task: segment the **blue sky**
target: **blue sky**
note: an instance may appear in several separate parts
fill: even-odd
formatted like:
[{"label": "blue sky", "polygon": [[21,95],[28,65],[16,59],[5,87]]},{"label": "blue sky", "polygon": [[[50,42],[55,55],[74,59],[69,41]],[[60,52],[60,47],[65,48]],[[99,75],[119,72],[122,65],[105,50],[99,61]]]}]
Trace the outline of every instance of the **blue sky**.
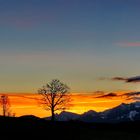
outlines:
[{"label": "blue sky", "polygon": [[1,65],[0,74],[1,81],[0,84],[0,92],[36,92],[37,88],[54,78],[58,78],[66,83],[71,87],[72,91],[79,92],[102,90],[108,91],[113,90],[125,90],[132,89],[139,90],[140,88],[139,84],[128,84],[118,81],[115,82],[110,80],[98,80],[103,77],[105,78],[118,77],[116,76],[128,77],[139,76],[140,65],[138,61],[140,57],[139,53],[140,49],[140,4],[140,0],[60,0],[0,0],[0,67]]}]

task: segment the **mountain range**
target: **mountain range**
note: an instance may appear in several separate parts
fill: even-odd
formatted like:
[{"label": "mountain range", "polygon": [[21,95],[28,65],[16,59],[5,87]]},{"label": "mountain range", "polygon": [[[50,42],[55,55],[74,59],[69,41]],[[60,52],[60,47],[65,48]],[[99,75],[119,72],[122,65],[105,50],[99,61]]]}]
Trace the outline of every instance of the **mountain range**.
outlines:
[{"label": "mountain range", "polygon": [[[82,114],[78,114],[70,112],[63,111],[59,114],[56,114],[55,117],[56,121],[68,121],[72,120],[86,122],[90,122],[107,123],[113,123],[120,122],[133,121],[140,120],[140,102],[136,102],[128,104],[123,103],[118,106],[111,109],[106,110],[102,112],[98,112],[91,110],[88,111]],[[50,120],[51,117],[47,117],[46,120]]]}]

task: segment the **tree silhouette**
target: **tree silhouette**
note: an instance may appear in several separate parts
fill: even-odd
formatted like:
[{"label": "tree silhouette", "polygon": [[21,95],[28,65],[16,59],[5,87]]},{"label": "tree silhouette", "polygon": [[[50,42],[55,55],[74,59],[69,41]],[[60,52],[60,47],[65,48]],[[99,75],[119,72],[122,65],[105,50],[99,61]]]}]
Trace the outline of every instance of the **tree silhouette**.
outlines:
[{"label": "tree silhouette", "polygon": [[2,105],[3,116],[10,116],[11,112],[10,111],[10,102],[8,98],[8,95],[1,95],[0,101],[1,107]]},{"label": "tree silhouette", "polygon": [[41,99],[41,103],[46,110],[50,110],[51,112],[51,120],[54,121],[55,119],[55,111],[60,110],[64,110],[66,109],[68,104],[70,100],[70,97],[68,93],[69,93],[69,87],[65,84],[61,82],[57,79],[52,80],[50,83],[48,83],[44,86],[38,90],[38,93],[43,96],[42,101]]}]

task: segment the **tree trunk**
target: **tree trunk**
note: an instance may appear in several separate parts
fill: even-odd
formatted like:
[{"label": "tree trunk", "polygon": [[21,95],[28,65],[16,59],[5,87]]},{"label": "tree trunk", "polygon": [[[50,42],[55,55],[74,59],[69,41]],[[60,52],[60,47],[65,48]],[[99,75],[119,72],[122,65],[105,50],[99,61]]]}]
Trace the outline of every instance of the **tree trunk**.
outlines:
[{"label": "tree trunk", "polygon": [[52,115],[51,117],[51,121],[54,122],[55,121],[55,117],[54,110],[52,107],[51,111]]},{"label": "tree trunk", "polygon": [[4,108],[6,108],[4,104],[3,105],[3,115],[5,118],[6,114],[6,109]]}]

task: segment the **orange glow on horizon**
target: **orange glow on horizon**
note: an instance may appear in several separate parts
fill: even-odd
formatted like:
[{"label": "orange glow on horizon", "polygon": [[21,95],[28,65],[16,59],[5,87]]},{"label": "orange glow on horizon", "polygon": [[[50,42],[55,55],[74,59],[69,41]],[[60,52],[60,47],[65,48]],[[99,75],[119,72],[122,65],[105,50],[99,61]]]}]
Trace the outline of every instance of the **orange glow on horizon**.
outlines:
[{"label": "orange glow on horizon", "polygon": [[[95,98],[101,95],[103,94],[88,94],[74,93],[71,95],[71,99],[70,106],[66,111],[68,111],[76,113],[81,114],[89,110],[94,110],[98,112],[106,110],[114,107],[122,103],[129,103],[133,101],[134,100],[126,100],[126,98],[119,95],[126,93],[122,91],[119,92],[117,92],[117,96],[113,97],[107,97]],[[33,115],[37,116],[42,117],[50,116],[50,111],[47,111],[42,108],[39,104],[39,100],[41,97],[40,95],[36,94],[8,94],[11,105],[11,108],[12,112],[16,114],[16,116],[27,115]],[[0,115],[2,111],[0,107]],[[59,113],[58,111],[57,113]]]}]

